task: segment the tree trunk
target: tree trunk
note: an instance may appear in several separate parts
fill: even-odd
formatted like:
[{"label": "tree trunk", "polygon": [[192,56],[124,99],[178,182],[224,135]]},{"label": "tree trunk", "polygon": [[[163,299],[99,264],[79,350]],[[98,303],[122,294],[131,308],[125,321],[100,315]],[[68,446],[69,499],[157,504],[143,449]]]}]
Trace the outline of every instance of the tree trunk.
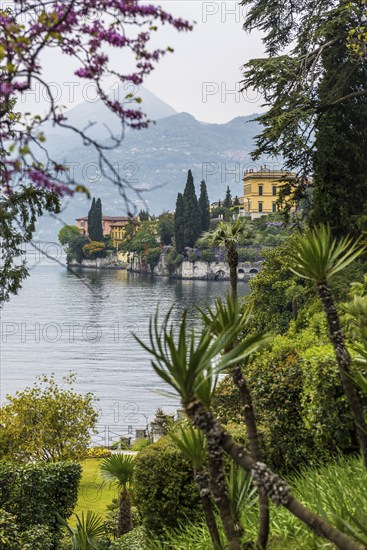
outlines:
[{"label": "tree trunk", "polygon": [[[244,418],[248,435],[251,454],[257,463],[262,460],[256,420],[251,394],[245,377],[244,376],[240,365],[236,365],[232,371],[233,381],[239,390]],[[270,519],[269,504],[267,495],[260,488],[259,493],[259,528],[257,542],[257,548],[265,549],[268,541],[270,525]]]},{"label": "tree trunk", "polygon": [[328,324],[330,338],[332,342],[339,368],[340,376],[345,395],[346,395],[350,409],[354,419],[358,439],[365,467],[367,468],[367,427],[363,407],[354,383],[350,377],[351,357],[345,345],[344,338],[341,330],[339,317],[331,291],[327,284],[318,284],[317,288],[319,296],[323,304]]},{"label": "tree trunk", "polygon": [[118,528],[117,533],[119,537],[127,533],[132,530],[131,505],[131,497],[129,492],[126,486],[120,494],[119,503],[119,507]]},{"label": "tree trunk", "polygon": [[228,455],[241,467],[251,473],[255,485],[263,489],[276,505],[282,505],[309,527],[316,534],[332,542],[341,550],[365,550],[365,546],[353,540],[327,522],[325,519],[308,509],[293,497],[288,486],[279,476],[275,474],[264,464],[253,459],[245,447],[237,444],[233,439],[222,427],[217,419],[206,409],[202,402],[194,397],[183,404],[189,418],[210,438],[212,448],[223,448]]},{"label": "tree trunk", "polygon": [[237,301],[237,287],[238,277],[237,273],[238,263],[238,252],[236,246],[230,246],[227,251],[227,256],[230,272],[230,278],[231,294],[233,302],[236,303]]},{"label": "tree trunk", "polygon": [[209,476],[206,470],[202,468],[202,469],[195,470],[195,480],[198,487],[201,499],[203,509],[206,521],[213,544],[214,550],[221,550],[222,548],[220,537],[213,509],[211,497],[210,484]]},{"label": "tree trunk", "polygon": [[211,491],[218,509],[229,546],[229,550],[240,550],[241,547],[239,539],[239,534],[232,517],[226,477],[224,470],[224,455],[223,450],[212,437],[210,433],[206,432],[208,454],[208,458],[211,487]]}]

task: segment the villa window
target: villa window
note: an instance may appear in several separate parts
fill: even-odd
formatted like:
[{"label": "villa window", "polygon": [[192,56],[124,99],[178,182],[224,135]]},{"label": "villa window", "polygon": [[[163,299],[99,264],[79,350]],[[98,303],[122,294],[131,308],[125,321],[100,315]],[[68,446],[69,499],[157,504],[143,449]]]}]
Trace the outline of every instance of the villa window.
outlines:
[{"label": "villa window", "polygon": [[261,213],[263,212],[263,202],[258,202],[258,212]]},{"label": "villa window", "polygon": [[263,194],[263,185],[259,185],[258,188],[258,192],[259,196],[262,196]]},{"label": "villa window", "polygon": [[276,206],[276,202],[273,202],[272,205],[272,212],[276,212],[277,210]]},{"label": "villa window", "polygon": [[277,195],[277,187],[278,186],[274,185],[272,187],[272,195],[275,196]]}]

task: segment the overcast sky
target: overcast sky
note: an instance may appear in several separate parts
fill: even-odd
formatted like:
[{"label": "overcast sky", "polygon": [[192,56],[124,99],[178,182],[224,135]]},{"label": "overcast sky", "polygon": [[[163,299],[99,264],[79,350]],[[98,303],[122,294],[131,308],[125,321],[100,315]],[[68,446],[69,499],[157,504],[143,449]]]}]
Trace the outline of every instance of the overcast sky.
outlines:
[{"label": "overcast sky", "polygon": [[[174,53],[166,55],[145,82],[145,86],[179,112],[188,112],[201,121],[223,123],[238,116],[251,114],[260,110],[261,99],[250,93],[246,97],[238,91],[241,78],[241,66],[251,58],[261,56],[263,51],[260,36],[256,33],[249,35],[243,31],[242,27],[246,9],[234,1],[164,0],[156,3],[174,15],[196,22],[193,32],[179,33],[167,24],[153,35],[152,46],[170,46],[174,48]],[[48,82],[54,83],[54,91],[59,89],[61,97],[57,102],[70,108],[82,102],[85,95],[83,87],[89,84],[73,75],[76,68],[69,58],[58,53],[54,50],[49,50],[43,59],[44,75]],[[28,92],[21,100],[23,110],[39,113],[46,104],[39,89],[36,103]],[[119,69],[126,60],[120,50],[112,49],[107,52],[114,65]]]}]

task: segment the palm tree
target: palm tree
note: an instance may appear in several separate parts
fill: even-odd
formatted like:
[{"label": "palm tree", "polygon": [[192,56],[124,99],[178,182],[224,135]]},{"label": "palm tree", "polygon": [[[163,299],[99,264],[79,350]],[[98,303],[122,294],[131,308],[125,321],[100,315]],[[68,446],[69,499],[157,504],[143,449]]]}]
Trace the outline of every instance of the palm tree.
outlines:
[{"label": "palm tree", "polygon": [[[246,331],[246,326],[251,316],[250,311],[245,310],[241,313],[237,301],[235,302],[228,296],[225,305],[219,298],[215,303],[214,308],[205,310],[198,308],[209,331],[214,335],[220,334],[226,327],[233,326],[239,327],[242,333]],[[233,381],[239,391],[243,414],[249,441],[250,450],[253,457],[257,462],[262,462],[262,457],[255,413],[250,390],[247,380],[240,362],[231,366],[230,371]],[[259,528],[256,546],[262,549],[266,548],[268,540],[270,527],[270,517],[269,504],[267,496],[264,492],[259,491]],[[242,344],[246,343],[248,351],[254,352],[266,343],[261,334],[245,338],[242,335]],[[235,348],[238,343],[238,335],[233,334],[233,340],[229,343],[229,348]]]},{"label": "palm tree", "polygon": [[100,467],[102,475],[105,479],[117,485],[120,490],[119,503],[119,514],[117,534],[120,536],[128,532],[132,529],[131,509],[131,495],[129,489],[133,479],[134,467],[134,459],[131,455],[119,454],[114,454],[102,460]]},{"label": "palm tree", "polygon": [[239,258],[237,247],[240,235],[241,236],[250,231],[247,224],[242,218],[240,218],[233,223],[220,221],[214,230],[204,233],[198,241],[198,245],[218,247],[224,247],[227,252],[227,259],[230,270],[230,276],[231,294],[234,301],[237,301],[237,285],[238,277],[237,273]]},{"label": "palm tree", "polygon": [[204,466],[205,456],[205,438],[203,432],[190,425],[180,426],[177,433],[171,432],[170,437],[183,454],[193,465],[195,481],[198,487],[199,492],[206,521],[213,544],[214,550],[221,550],[222,546],[216,521],[211,496],[209,474]]},{"label": "palm tree", "polygon": [[364,252],[365,248],[361,246],[359,242],[354,242],[348,237],[344,237],[338,242],[332,238],[330,228],[324,225],[314,228],[308,228],[303,235],[299,235],[293,242],[290,254],[290,269],[297,275],[314,281],[327,318],[330,339],[333,345],[338,364],[341,381],[355,424],[357,434],[365,466],[367,467],[367,425],[364,415],[363,407],[354,382],[351,376],[351,366],[352,360],[345,344],[345,339],[341,329],[339,314],[329,284],[330,279],[337,273],[348,266]]},{"label": "palm tree", "polygon": [[58,520],[61,525],[66,528],[69,534],[73,550],[99,550],[101,540],[106,534],[103,520],[97,513],[88,510],[85,517],[83,511],[80,518],[76,513],[76,519],[77,521],[76,528],[71,528],[65,520],[58,514],[57,515]]}]

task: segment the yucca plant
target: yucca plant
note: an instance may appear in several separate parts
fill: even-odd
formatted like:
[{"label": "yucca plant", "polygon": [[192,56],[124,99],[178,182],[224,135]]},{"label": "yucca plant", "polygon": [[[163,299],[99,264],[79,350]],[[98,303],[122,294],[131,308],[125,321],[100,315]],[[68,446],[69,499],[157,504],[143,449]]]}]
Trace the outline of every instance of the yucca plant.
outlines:
[{"label": "yucca plant", "polygon": [[203,432],[189,424],[179,426],[177,432],[170,433],[170,438],[188,460],[190,460],[193,466],[195,481],[197,485],[199,492],[206,521],[214,548],[214,550],[221,550],[222,546],[214,512],[211,495],[209,475],[207,470],[204,465],[206,456],[205,438]]},{"label": "yucca plant", "polygon": [[[170,312],[163,322],[162,328],[158,330],[158,314],[151,320],[149,333],[150,346],[137,339],[152,356],[151,363],[157,374],[180,394],[188,418],[208,436],[212,439],[214,450],[222,449],[242,468],[251,474],[253,482],[259,489],[269,495],[274,502],[287,508],[291,513],[302,521],[315,533],[326,538],[342,550],[363,550],[361,546],[314,512],[306,507],[292,495],[286,483],[269,469],[266,464],[254,460],[245,447],[236,443],[207,408],[197,395],[196,376],[210,368],[212,360],[222,351],[226,349],[233,338],[233,331],[240,335],[241,327],[228,327],[227,334],[214,338],[204,327],[195,339],[195,332],[187,330],[186,313],[182,316],[178,336],[174,336],[173,328],[169,326]],[[218,368],[223,370],[247,357],[249,353],[248,343],[238,344],[230,351],[225,353],[218,361]],[[238,539],[228,540],[231,550],[240,548]]]},{"label": "yucca plant", "polygon": [[237,248],[240,237],[249,232],[249,228],[247,223],[244,219],[240,218],[233,223],[221,221],[212,231],[205,232],[198,241],[198,245],[222,247],[226,249],[227,253],[227,259],[230,270],[230,278],[231,292],[233,300],[237,301],[237,287],[238,277],[237,272],[239,260],[239,257]]},{"label": "yucca plant", "polygon": [[[241,311],[237,301],[233,301],[229,295],[225,303],[220,299],[216,300],[213,308],[208,308],[205,310],[198,308],[205,323],[207,328],[215,335],[219,334],[229,326],[236,326],[241,328],[242,341],[247,342],[248,348],[254,352],[266,345],[266,339],[260,334],[248,336],[244,336],[247,324],[251,316],[251,309],[245,308]],[[233,380],[239,391],[244,419],[248,435],[251,454],[256,461],[261,461],[262,458],[255,413],[248,383],[243,371],[241,362],[231,365],[230,372]],[[269,535],[270,523],[269,503],[266,494],[259,492],[259,530],[257,540],[257,546],[260,548],[266,548]],[[236,346],[239,336],[233,334],[233,339],[230,344],[231,347]]]},{"label": "yucca plant", "polygon": [[253,339],[238,343],[234,348],[230,347],[233,341],[241,332],[241,326],[232,325],[224,327],[222,331],[215,335],[209,330],[204,328],[200,333],[193,328],[189,329],[187,325],[187,310],[184,311],[179,324],[180,328],[175,334],[174,323],[170,323],[172,308],[167,314],[159,327],[158,310],[149,325],[149,344],[147,344],[134,335],[141,346],[153,356],[151,363],[153,368],[159,376],[179,394],[184,402],[196,395],[208,406],[217,374],[226,370],[232,365],[245,358],[254,351],[254,344]]},{"label": "yucca plant", "polygon": [[96,513],[88,510],[85,516],[83,511],[80,518],[80,516],[76,514],[76,527],[74,528],[70,527],[66,521],[57,513],[57,517],[60,524],[65,528],[69,535],[73,550],[99,550],[101,547],[101,541],[106,535],[106,533],[103,519]]},{"label": "yucca plant", "polygon": [[131,501],[130,486],[133,480],[134,466],[134,457],[130,455],[120,454],[114,454],[102,460],[100,466],[101,474],[105,480],[117,485],[120,491],[119,500],[119,514],[117,534],[120,536],[128,532],[132,529],[131,507]]},{"label": "yucca plant", "polygon": [[342,384],[355,424],[358,438],[364,462],[367,469],[367,425],[365,421],[362,404],[351,376],[351,357],[346,347],[344,336],[341,329],[340,320],[332,292],[329,285],[329,281],[334,275],[347,267],[363,253],[365,249],[359,242],[355,242],[349,237],[342,238],[339,242],[332,238],[330,229],[327,225],[313,228],[308,228],[303,235],[298,235],[293,242],[289,256],[290,260],[289,268],[297,275],[314,281],[326,315],[330,339],[333,345],[339,369]]},{"label": "yucca plant", "polygon": [[232,517],[238,529],[241,530],[241,516],[244,506],[251,507],[256,505],[256,490],[252,483],[251,475],[237,465],[232,462],[231,465],[229,474],[227,478],[229,490]]}]

